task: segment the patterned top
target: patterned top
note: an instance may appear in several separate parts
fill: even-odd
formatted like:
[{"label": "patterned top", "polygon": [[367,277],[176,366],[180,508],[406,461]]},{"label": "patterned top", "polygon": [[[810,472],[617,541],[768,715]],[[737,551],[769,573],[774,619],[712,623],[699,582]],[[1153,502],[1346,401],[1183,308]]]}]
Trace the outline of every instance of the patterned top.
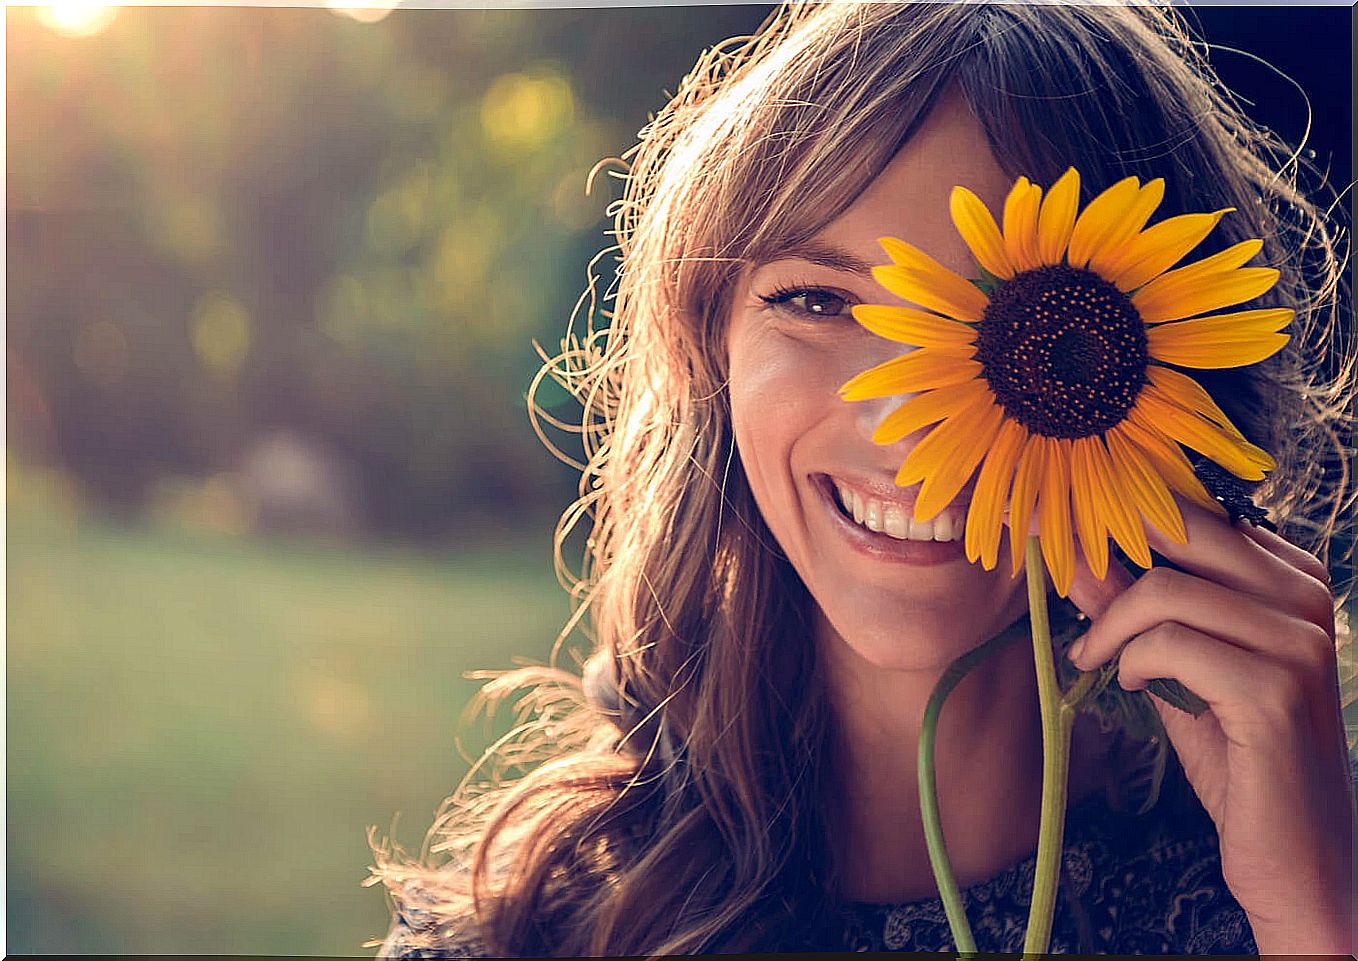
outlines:
[{"label": "patterned top", "polygon": [[[1184,954],[1258,954],[1245,913],[1222,878],[1217,833],[1171,752],[1159,801],[1144,817],[1112,810],[1100,791],[1068,809],[1062,873],[1049,950],[1053,953]],[[942,901],[934,899],[889,905],[846,903],[837,908],[826,943],[798,946],[787,950],[952,952],[954,948]],[[1035,853],[995,877],[965,889],[962,894],[979,952],[1022,953],[1036,861]],[[491,957],[491,953],[464,921],[441,919],[410,905],[400,907],[379,958]],[[418,948],[405,943],[412,929],[437,935],[439,949]]]},{"label": "patterned top", "polygon": [[[1246,914],[1223,882],[1216,830],[1175,760],[1171,758],[1160,800],[1145,817],[1111,810],[1102,794],[1087,798],[1068,810],[1062,870],[1049,949],[1051,953],[1182,954],[1258,954]],[[844,911],[844,948],[856,951],[953,951],[952,939],[941,899],[895,905],[848,905]],[[961,892],[979,952],[1022,953],[1036,862],[1035,853],[999,875]]]}]

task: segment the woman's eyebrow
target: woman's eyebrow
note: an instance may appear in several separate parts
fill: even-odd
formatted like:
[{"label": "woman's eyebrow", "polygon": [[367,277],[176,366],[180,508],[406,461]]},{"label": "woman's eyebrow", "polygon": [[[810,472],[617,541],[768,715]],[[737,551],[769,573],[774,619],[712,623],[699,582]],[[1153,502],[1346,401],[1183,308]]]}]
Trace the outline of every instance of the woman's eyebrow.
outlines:
[{"label": "woman's eyebrow", "polygon": [[792,259],[798,259],[829,268],[861,275],[870,278],[873,265],[845,248],[816,241],[809,241],[791,247],[780,249],[776,254],[756,259],[753,265],[755,269],[775,262]]}]

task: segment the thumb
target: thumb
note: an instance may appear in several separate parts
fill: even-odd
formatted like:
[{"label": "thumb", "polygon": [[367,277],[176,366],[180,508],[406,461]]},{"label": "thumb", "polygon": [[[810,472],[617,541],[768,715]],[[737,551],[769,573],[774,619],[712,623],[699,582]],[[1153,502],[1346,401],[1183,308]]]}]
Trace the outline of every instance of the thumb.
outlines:
[{"label": "thumb", "polygon": [[1070,586],[1069,599],[1093,621],[1101,616],[1116,597],[1133,585],[1135,579],[1125,566],[1113,557],[1109,558],[1106,576],[1100,580],[1090,568],[1081,549],[1077,543],[1075,572]]}]

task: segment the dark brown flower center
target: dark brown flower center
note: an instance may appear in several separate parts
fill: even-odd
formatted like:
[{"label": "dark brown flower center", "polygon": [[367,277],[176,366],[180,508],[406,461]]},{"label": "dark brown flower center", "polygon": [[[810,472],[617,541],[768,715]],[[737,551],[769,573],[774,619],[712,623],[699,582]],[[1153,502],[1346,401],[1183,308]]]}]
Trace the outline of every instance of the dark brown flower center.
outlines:
[{"label": "dark brown flower center", "polygon": [[1147,379],[1148,345],[1144,323],[1127,296],[1112,284],[1090,271],[1063,266],[1044,266],[1017,274],[997,287],[977,328],[977,359],[999,404],[1033,434],[1070,439],[1099,434],[1123,421]]}]

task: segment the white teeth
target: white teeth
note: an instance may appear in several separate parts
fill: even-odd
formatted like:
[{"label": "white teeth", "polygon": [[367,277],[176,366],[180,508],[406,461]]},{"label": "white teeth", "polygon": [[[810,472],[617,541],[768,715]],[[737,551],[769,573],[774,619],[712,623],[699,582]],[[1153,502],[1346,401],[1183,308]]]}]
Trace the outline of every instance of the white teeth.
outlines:
[{"label": "white teeth", "polygon": [[913,510],[894,502],[864,497],[855,491],[836,483],[835,487],[841,504],[854,521],[872,531],[885,534],[895,539],[946,541],[960,540],[965,528],[963,509],[947,508],[928,522],[919,522],[913,519]]},{"label": "white teeth", "polygon": [[864,517],[862,522],[868,529],[879,533],[883,531],[882,520],[883,507],[881,502],[874,499],[868,500],[864,510]]},{"label": "white teeth", "polygon": [[903,508],[896,504],[887,504],[884,510],[883,527],[884,532],[895,539],[907,539],[909,531],[909,521]]},{"label": "white teeth", "polygon": [[916,520],[912,517],[910,523],[910,539],[917,540],[934,540],[935,521],[933,520],[922,522]]}]

